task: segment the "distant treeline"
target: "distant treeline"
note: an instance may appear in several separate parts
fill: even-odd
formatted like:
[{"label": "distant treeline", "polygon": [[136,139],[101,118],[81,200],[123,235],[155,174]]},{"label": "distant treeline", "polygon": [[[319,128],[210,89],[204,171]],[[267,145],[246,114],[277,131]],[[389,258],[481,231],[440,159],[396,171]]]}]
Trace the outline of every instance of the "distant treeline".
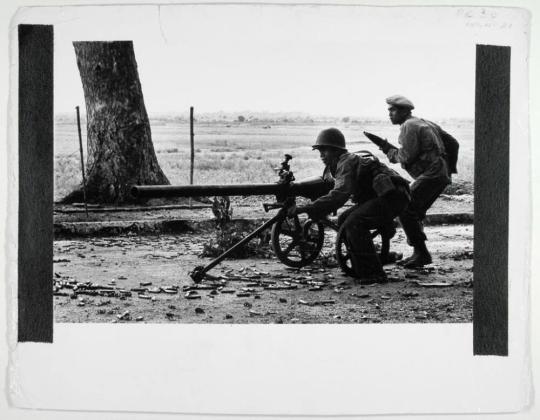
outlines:
[{"label": "distant treeline", "polygon": [[[239,124],[246,123],[255,123],[314,124],[335,123],[346,124],[371,124],[388,123],[388,118],[379,118],[355,116],[336,116],[312,115],[301,113],[271,112],[254,112],[247,111],[243,112],[219,112],[195,114],[194,121],[202,123],[235,123]],[[163,124],[180,123],[189,123],[189,113],[181,113],[177,114],[169,113],[155,113],[149,115],[151,123]],[[76,118],[74,113],[57,113],[55,116],[55,121],[60,124],[68,124],[75,123]],[[471,123],[474,118],[447,118],[445,119],[434,119],[440,123]],[[85,114],[81,114],[81,118],[82,122],[86,122]]]}]

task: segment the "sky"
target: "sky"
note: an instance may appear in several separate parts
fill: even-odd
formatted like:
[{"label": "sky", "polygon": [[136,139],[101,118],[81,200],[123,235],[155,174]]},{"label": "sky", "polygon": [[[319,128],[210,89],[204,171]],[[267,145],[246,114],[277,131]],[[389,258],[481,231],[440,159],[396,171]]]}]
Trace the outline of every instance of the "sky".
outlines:
[{"label": "sky", "polygon": [[510,33],[518,31],[515,9],[498,9],[439,7],[398,7],[243,5],[182,5],[178,6],[149,6],[65,7],[51,10],[50,16],[41,8],[39,18],[55,24],[55,112],[72,112],[77,104],[84,110],[84,98],[72,43],[81,40],[133,40],[146,107],[149,114],[164,113],[184,114],[194,105],[196,112],[239,111],[298,112],[317,115],[387,117],[385,97],[395,94],[405,95],[415,103],[417,113],[429,118],[474,117],[475,45],[490,37],[490,43],[504,45]]}]

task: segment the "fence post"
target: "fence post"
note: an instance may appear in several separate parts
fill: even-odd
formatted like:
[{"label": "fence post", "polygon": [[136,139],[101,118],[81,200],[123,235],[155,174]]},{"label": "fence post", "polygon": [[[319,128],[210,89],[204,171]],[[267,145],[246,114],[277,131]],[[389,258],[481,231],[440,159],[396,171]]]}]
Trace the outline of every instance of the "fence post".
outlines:
[{"label": "fence post", "polygon": [[86,217],[88,218],[89,217],[87,204],[86,193],[86,182],[84,164],[83,148],[82,141],[81,127],[80,118],[79,106],[76,106],[76,110],[77,122],[79,142],[80,152],[81,164],[83,183],[83,198],[85,207]]},{"label": "fence post", "polygon": [[[193,185],[194,167],[194,121],[193,117],[194,109],[193,107],[190,107],[190,143],[191,153],[190,160],[191,164],[190,167],[190,185]],[[190,196],[189,202],[190,208],[192,204],[192,199]]]}]

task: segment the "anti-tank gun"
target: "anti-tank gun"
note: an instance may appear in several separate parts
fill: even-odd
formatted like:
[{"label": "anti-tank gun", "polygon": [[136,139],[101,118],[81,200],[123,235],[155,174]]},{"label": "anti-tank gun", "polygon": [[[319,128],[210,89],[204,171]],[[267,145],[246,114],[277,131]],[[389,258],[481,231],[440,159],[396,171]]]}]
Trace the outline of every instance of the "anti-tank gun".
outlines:
[{"label": "anti-tank gun", "polygon": [[[136,185],[131,188],[131,195],[136,198],[204,197],[213,196],[235,196],[275,195],[276,201],[271,203],[263,203],[264,210],[268,212],[274,209],[278,210],[277,214],[205,266],[197,266],[190,274],[193,280],[198,283],[203,280],[207,272],[217,265],[233,252],[271,226],[271,242],[272,248],[278,259],[286,265],[295,268],[301,268],[313,262],[321,251],[324,241],[324,228],[328,227],[338,232],[336,240],[336,257],[337,261],[346,274],[352,274],[351,263],[345,243],[343,232],[339,231],[338,226],[327,218],[315,220],[311,219],[300,219],[295,210],[297,197],[302,197],[314,200],[328,193],[333,187],[333,182],[325,181],[321,175],[296,182],[290,167],[291,155],[285,155],[285,160],[280,164],[278,182],[265,184],[200,185],[166,186],[146,186]],[[382,243],[382,252],[388,252],[389,238],[385,237]]]},{"label": "anti-tank gun", "polygon": [[200,282],[205,276],[207,272],[222,261],[235,250],[240,247],[266,229],[271,227],[271,242],[273,250],[280,261],[289,266],[299,268],[311,263],[316,259],[322,247],[324,240],[324,227],[321,223],[310,220],[302,221],[294,212],[297,197],[303,197],[313,200],[329,192],[333,187],[333,183],[326,181],[320,176],[309,178],[297,182],[290,168],[291,155],[285,155],[285,159],[280,165],[278,182],[265,184],[200,185],[166,186],[146,186],[136,185],[131,188],[132,197],[146,199],[155,198],[221,196],[237,196],[274,195],[277,199],[271,203],[263,203],[263,207],[266,212],[274,209],[278,210],[277,214],[264,223],[258,228],[205,266],[197,266],[190,275],[195,282]]}]

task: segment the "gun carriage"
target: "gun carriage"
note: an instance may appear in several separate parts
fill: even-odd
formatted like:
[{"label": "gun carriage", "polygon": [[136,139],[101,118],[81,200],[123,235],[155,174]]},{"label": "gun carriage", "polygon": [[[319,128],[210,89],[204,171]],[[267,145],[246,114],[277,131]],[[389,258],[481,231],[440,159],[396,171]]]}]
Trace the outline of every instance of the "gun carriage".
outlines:
[{"label": "gun carriage", "polygon": [[[203,280],[207,272],[224,260],[228,255],[266,229],[271,228],[271,246],[278,259],[289,267],[300,268],[310,264],[317,258],[324,244],[325,228],[329,228],[337,232],[335,245],[336,259],[343,271],[349,275],[353,274],[350,257],[347,248],[344,233],[335,222],[326,217],[319,219],[301,218],[294,213],[297,196],[314,200],[328,193],[333,187],[333,182],[325,181],[321,175],[296,182],[289,163],[293,156],[287,154],[279,169],[279,181],[272,184],[193,185],[175,186],[148,186],[134,185],[131,190],[132,197],[143,199],[177,197],[232,196],[274,195],[277,199],[271,203],[263,203],[263,207],[266,212],[277,209],[279,211],[275,215],[250,234],[205,266],[197,266],[190,274],[193,280],[198,283]],[[381,235],[381,256],[388,255],[390,238],[394,233],[374,231],[373,236]]]}]

